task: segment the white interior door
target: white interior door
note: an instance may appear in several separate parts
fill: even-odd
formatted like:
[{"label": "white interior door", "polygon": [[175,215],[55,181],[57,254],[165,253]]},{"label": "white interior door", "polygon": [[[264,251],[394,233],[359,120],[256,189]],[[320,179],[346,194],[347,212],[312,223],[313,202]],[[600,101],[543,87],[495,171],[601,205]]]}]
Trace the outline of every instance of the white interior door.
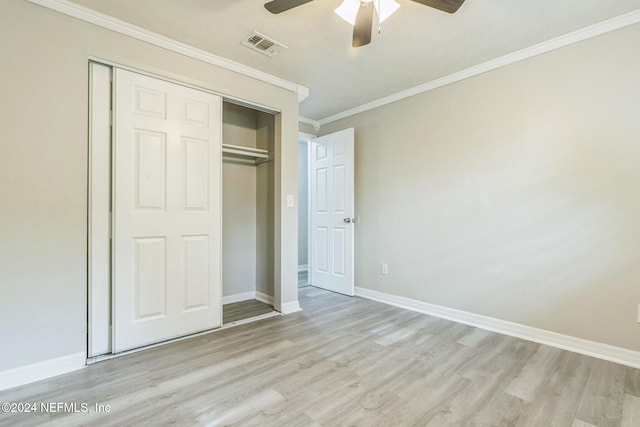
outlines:
[{"label": "white interior door", "polygon": [[221,277],[220,273],[221,221],[221,99],[214,95],[116,68],[114,79],[115,91],[113,190],[114,215],[113,292],[113,353],[221,326]]},{"label": "white interior door", "polygon": [[312,285],[351,296],[354,295],[354,276],[353,272],[354,252],[354,128],[344,130],[312,140],[310,172],[311,184],[311,252],[310,279]]}]

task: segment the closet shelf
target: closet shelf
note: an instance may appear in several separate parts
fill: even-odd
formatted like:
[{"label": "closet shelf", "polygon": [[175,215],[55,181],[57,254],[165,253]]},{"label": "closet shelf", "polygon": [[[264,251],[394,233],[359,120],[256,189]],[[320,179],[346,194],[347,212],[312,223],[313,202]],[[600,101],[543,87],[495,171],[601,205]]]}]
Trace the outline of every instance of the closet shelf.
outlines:
[{"label": "closet shelf", "polygon": [[269,159],[269,150],[259,149],[251,147],[239,146],[238,145],[222,144],[222,152],[225,154],[247,157],[252,158],[256,160],[265,159]]}]

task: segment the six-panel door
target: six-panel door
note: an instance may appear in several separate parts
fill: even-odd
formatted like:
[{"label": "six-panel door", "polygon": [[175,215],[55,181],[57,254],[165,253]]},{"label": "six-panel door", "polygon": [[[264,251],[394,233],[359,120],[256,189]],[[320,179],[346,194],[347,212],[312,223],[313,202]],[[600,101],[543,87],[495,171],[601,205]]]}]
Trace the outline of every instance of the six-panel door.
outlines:
[{"label": "six-panel door", "polygon": [[323,288],[348,295],[354,295],[354,277],[353,273],[354,253],[353,243],[354,239],[354,128],[344,130],[312,140],[311,159],[311,256],[311,284]]},{"label": "six-panel door", "polygon": [[220,226],[221,208],[220,204],[221,178],[220,154],[221,132],[221,100],[218,96],[116,68],[115,73],[115,105],[113,169],[114,208],[113,297],[113,353],[217,327],[221,325]]}]

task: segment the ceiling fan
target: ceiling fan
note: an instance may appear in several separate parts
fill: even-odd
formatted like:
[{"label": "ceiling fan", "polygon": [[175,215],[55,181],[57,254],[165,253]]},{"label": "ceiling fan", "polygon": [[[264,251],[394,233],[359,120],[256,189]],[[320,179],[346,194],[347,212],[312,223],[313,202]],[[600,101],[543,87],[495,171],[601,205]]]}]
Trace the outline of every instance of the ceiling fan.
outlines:
[{"label": "ceiling fan", "polygon": [[[374,14],[374,10],[377,13],[379,22],[381,22],[393,13],[400,5],[394,0],[344,0],[342,4],[336,9],[336,13],[353,25],[353,32],[352,47],[358,47],[366,45],[371,42],[371,38]],[[412,1],[449,13],[455,13],[465,0],[412,0]],[[314,0],[273,0],[263,5],[267,10],[275,15]]]}]

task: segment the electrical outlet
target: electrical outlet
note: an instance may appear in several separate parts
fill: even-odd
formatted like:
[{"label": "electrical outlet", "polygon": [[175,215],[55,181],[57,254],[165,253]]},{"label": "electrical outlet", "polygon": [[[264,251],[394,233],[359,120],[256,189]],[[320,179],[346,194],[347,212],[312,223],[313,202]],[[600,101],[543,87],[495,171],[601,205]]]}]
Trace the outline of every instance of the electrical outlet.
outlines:
[{"label": "electrical outlet", "polygon": [[640,323],[640,304],[638,304],[637,320],[638,323]]},{"label": "electrical outlet", "polygon": [[388,264],[384,263],[382,263],[381,266],[381,274],[386,275],[390,274],[389,273],[388,270]]}]

